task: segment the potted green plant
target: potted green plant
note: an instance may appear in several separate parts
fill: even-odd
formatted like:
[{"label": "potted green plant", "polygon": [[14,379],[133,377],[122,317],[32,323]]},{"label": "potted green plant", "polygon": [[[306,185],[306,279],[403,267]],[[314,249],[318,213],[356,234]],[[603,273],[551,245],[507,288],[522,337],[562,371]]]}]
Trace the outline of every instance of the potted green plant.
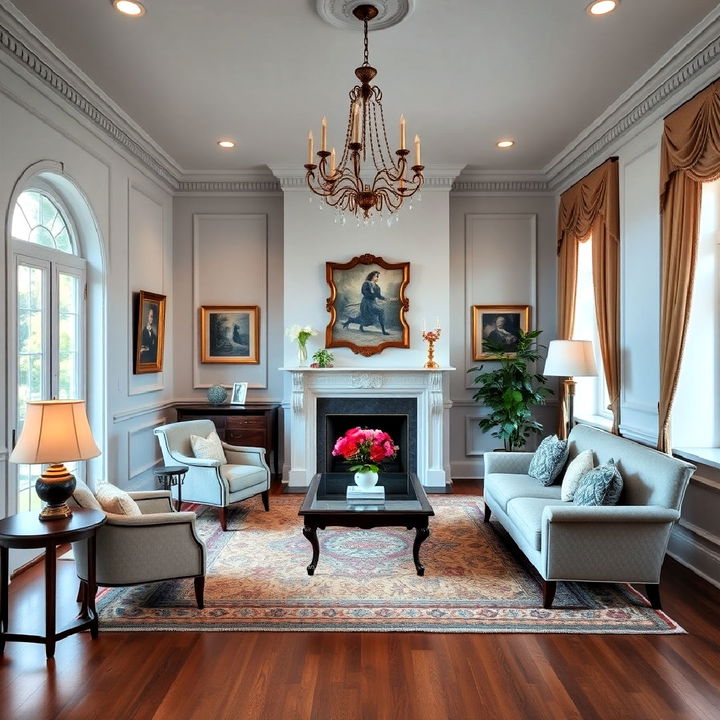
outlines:
[{"label": "potted green plant", "polygon": [[501,345],[489,340],[483,341],[483,349],[493,355],[492,361],[499,363],[496,369],[484,372],[484,365],[468,369],[468,373],[477,372],[473,381],[478,387],[472,398],[490,410],[490,414],[478,423],[483,432],[491,432],[492,437],[502,439],[506,452],[523,447],[531,434],[540,434],[543,428],[532,416],[532,407],[545,404],[547,396],[553,391],[545,386],[546,378],[530,369],[540,357],[537,339],[542,331],[536,330],[528,332],[519,331],[518,335],[517,350],[508,354]]},{"label": "potted green plant", "polygon": [[311,367],[324,368],[333,367],[334,357],[327,349],[320,349],[312,355],[314,361],[311,365]]}]

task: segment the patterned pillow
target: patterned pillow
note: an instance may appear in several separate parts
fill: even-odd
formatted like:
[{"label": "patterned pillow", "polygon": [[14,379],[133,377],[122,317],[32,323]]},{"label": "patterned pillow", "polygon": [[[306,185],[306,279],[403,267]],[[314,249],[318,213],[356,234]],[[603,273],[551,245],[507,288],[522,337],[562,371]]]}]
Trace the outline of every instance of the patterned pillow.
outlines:
[{"label": "patterned pillow", "polygon": [[566,470],[562,481],[561,496],[561,501],[572,501],[578,486],[580,480],[586,473],[593,469],[594,463],[593,451],[589,449],[578,454],[569,464]]},{"label": "patterned pillow", "polygon": [[595,468],[584,475],[580,480],[574,495],[574,504],[579,505],[591,506],[616,505],[619,501],[623,486],[622,477],[613,460],[606,463]]},{"label": "patterned pillow", "polygon": [[555,480],[559,475],[567,459],[569,450],[568,444],[566,440],[561,440],[555,435],[544,438],[534,454],[529,466],[528,475],[540,481],[542,485],[547,486],[552,485]]},{"label": "patterned pillow", "polygon": [[212,431],[207,438],[191,434],[190,439],[192,449],[195,457],[202,459],[216,460],[224,464],[228,464],[225,456],[221,441],[216,431]]},{"label": "patterned pillow", "polygon": [[135,501],[128,493],[117,487],[109,483],[105,483],[99,487],[96,494],[96,498],[105,512],[121,515],[132,516],[138,516],[142,514],[141,510]]}]

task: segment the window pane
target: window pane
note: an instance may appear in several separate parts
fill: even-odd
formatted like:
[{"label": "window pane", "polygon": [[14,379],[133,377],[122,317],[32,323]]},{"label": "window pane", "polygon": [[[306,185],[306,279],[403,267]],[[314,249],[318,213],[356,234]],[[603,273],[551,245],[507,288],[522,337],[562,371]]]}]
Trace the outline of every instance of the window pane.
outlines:
[{"label": "window pane", "polygon": [[74,248],[67,224],[58,205],[48,196],[38,191],[26,191],[20,194],[13,212],[12,231],[13,237],[48,247],[54,248],[74,255]]},{"label": "window pane", "polygon": [[77,312],[78,300],[78,281],[75,276],[59,273],[59,308],[61,313],[72,313]]}]

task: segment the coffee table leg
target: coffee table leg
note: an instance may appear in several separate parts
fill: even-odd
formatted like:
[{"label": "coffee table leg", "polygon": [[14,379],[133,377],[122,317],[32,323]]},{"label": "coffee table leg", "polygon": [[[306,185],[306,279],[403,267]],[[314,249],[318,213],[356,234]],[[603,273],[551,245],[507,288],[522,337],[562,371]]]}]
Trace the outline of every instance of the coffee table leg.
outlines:
[{"label": "coffee table leg", "polygon": [[416,537],[413,546],[413,558],[416,568],[418,576],[424,576],[424,566],[420,563],[419,556],[419,550],[421,545],[430,534],[429,527],[425,526],[426,527],[416,527]]},{"label": "coffee table leg", "polygon": [[307,566],[307,573],[312,576],[317,566],[319,555],[319,545],[317,537],[317,528],[310,526],[304,526],[303,533],[307,540],[311,543],[313,550],[312,562]]}]

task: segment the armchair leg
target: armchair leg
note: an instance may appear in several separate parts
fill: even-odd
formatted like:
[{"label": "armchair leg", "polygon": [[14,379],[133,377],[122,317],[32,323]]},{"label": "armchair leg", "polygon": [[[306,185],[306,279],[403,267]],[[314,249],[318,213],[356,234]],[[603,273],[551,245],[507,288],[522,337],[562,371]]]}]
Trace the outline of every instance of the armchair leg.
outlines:
[{"label": "armchair leg", "polygon": [[76,602],[80,603],[85,601],[86,593],[86,586],[85,581],[81,580],[80,579],[79,584],[78,592],[76,598]]},{"label": "armchair leg", "polygon": [[195,594],[197,605],[199,609],[204,609],[204,594],[205,576],[196,576],[194,579],[194,586]]},{"label": "armchair leg", "polygon": [[556,581],[551,581],[543,580],[543,607],[546,609],[550,609],[552,605],[556,591],[557,583]]},{"label": "armchair leg", "polygon": [[227,521],[228,511],[227,506],[219,509],[221,527],[223,531],[227,531]]},{"label": "armchair leg", "polygon": [[261,493],[263,505],[266,512],[270,511],[269,510],[269,490],[266,490]]},{"label": "armchair leg", "polygon": [[659,584],[646,584],[645,586],[648,599],[650,602],[653,609],[660,610],[662,609],[659,588]]},{"label": "armchair leg", "polygon": [[487,503],[485,503],[484,516],[484,521],[485,523],[489,522],[491,515],[491,510]]}]

